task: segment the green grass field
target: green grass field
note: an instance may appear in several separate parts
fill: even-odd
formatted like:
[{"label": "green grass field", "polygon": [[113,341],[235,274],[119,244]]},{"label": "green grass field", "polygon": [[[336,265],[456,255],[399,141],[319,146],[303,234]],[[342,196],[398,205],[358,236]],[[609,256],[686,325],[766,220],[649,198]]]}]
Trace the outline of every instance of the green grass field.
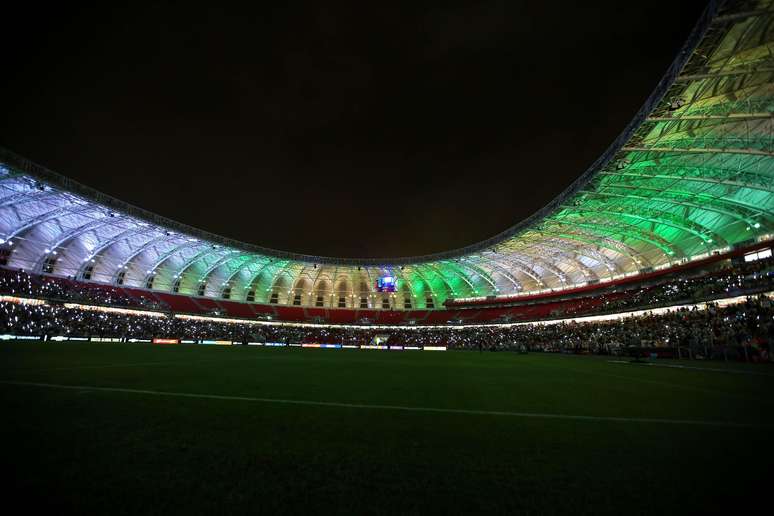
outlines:
[{"label": "green grass field", "polygon": [[20,500],[27,512],[42,509],[63,513],[96,514],[334,513],[339,514],[404,513],[617,514],[694,513],[768,503],[774,450],[774,366],[691,362],[687,365],[718,370],[686,369],[616,363],[604,358],[530,354],[288,349],[178,345],[0,342],[1,451],[5,473],[3,505]]}]

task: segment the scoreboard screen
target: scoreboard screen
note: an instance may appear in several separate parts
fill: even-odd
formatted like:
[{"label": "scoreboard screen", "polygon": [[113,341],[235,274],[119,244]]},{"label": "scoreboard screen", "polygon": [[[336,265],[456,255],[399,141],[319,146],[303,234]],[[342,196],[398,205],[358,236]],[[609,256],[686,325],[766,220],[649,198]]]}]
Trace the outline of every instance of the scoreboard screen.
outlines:
[{"label": "scoreboard screen", "polygon": [[376,290],[379,292],[396,292],[396,278],[392,276],[384,276],[380,277],[376,280]]}]

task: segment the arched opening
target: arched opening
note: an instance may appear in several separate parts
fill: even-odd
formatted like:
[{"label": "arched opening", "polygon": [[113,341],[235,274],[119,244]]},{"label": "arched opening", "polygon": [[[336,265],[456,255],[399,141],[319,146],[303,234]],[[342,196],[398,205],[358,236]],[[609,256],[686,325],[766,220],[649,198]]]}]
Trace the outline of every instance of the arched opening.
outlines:
[{"label": "arched opening", "polygon": [[346,308],[352,306],[352,296],[350,287],[348,282],[344,279],[339,281],[339,282],[335,290],[335,306],[338,308]]},{"label": "arched opening", "polygon": [[296,282],[293,288],[290,293],[290,303],[294,306],[303,306],[305,303],[304,295],[308,292],[309,288],[309,281],[305,278],[299,278]]}]

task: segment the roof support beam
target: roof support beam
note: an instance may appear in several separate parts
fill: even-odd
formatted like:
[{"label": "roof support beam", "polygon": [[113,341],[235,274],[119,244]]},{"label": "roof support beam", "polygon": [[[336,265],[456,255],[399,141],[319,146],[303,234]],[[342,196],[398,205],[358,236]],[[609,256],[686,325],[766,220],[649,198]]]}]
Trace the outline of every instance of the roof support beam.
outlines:
[{"label": "roof support beam", "polygon": [[[517,290],[523,289],[523,285],[507,268],[503,267],[500,263],[495,260],[485,257],[484,257],[482,253],[482,260],[484,260],[487,266],[491,267],[493,269],[492,274],[497,273],[501,275],[507,279],[513,286]],[[469,256],[461,258],[468,261],[472,258]]]},{"label": "roof support beam", "polygon": [[617,234],[637,240],[657,248],[666,255],[673,256],[684,257],[685,253],[679,247],[672,243],[634,227],[628,227],[617,224],[609,224],[591,221],[575,222],[571,222],[565,219],[553,219],[552,223],[585,229],[592,231],[598,230],[612,234]]},{"label": "roof support beam", "polygon": [[647,152],[670,153],[716,154],[737,154],[774,157],[774,152],[764,150],[749,148],[715,148],[687,147],[683,148],[679,147],[654,147],[632,146],[625,146],[620,149],[625,152]]},{"label": "roof support beam", "polygon": [[644,122],[652,123],[676,121],[674,122],[691,121],[702,121],[721,120],[726,121],[745,120],[769,119],[774,118],[774,114],[766,112],[759,113],[730,113],[726,115],[693,115],[671,116],[662,116],[648,117]]},{"label": "roof support beam", "polygon": [[[676,181],[689,181],[740,188],[745,188],[770,192],[774,192],[774,185],[771,177],[760,174],[742,171],[733,172],[727,169],[726,173],[731,177],[753,177],[757,181],[742,181],[713,177],[705,175],[701,176],[697,175],[669,174],[658,173],[648,174],[635,171],[630,171],[633,169],[626,169],[619,171],[603,171],[598,174],[603,176],[616,177],[633,177],[647,180],[652,179],[664,179]],[[682,169],[689,168],[677,166],[672,167],[653,166],[649,167],[639,167],[635,170],[643,170],[651,168],[657,170]]]},{"label": "roof support beam", "polygon": [[640,269],[643,265],[649,267],[653,264],[640,252],[628,245],[618,240],[591,232],[588,233],[582,230],[578,230],[578,233],[570,233],[566,231],[555,232],[553,228],[547,227],[543,229],[543,233],[553,238],[560,238],[583,242],[595,246],[605,248],[625,257],[636,264]]},{"label": "roof support beam", "polygon": [[500,290],[491,278],[489,273],[477,265],[473,263],[469,260],[463,257],[459,259],[460,266],[472,271],[474,273],[479,276],[487,282],[491,287],[495,294]]},{"label": "roof support beam", "polygon": [[[258,271],[254,272],[246,284],[247,286],[246,290],[249,292],[251,290],[256,290],[256,299],[258,286],[255,283],[261,276],[264,271],[271,266],[277,268],[283,266],[279,263],[275,264],[275,260],[269,257],[269,260],[263,263]],[[271,292],[274,286],[274,275],[272,275],[271,281],[269,284],[269,288],[264,290],[262,297],[268,302],[270,296],[266,295],[267,292]]]},{"label": "roof support beam", "polygon": [[[718,198],[690,192],[677,192],[660,189],[622,185],[615,185],[610,188],[617,188],[633,190],[649,190],[657,192],[659,195],[652,196],[640,195],[628,193],[619,193],[600,190],[594,191],[584,191],[584,193],[593,196],[627,198],[631,199],[660,202],[722,214],[745,223],[755,223],[754,217],[761,215],[767,216],[762,213],[739,213],[728,206],[722,207],[716,206]],[[681,198],[698,199],[696,203],[683,200]],[[661,197],[660,195],[673,195],[678,198]],[[749,209],[746,205],[742,205],[744,209]],[[725,198],[719,202],[726,202]]]},{"label": "roof support beam", "polygon": [[72,206],[61,207],[41,214],[25,222],[11,231],[5,239],[8,240],[15,238],[38,225],[55,220],[64,215],[79,215],[84,212],[92,211],[96,211],[95,207],[91,205],[84,205],[76,208]]}]

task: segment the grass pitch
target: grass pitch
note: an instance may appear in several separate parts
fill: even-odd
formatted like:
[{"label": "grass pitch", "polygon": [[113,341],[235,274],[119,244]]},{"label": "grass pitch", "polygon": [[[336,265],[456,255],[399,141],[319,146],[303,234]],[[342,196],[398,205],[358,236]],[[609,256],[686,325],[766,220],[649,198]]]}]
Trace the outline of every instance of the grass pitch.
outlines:
[{"label": "grass pitch", "polygon": [[768,498],[774,445],[774,366],[686,362],[695,369],[617,363],[605,358],[533,354],[290,349],[180,345],[8,342],[0,344],[0,447],[7,479],[3,485],[5,503],[22,502],[27,511],[41,509],[58,513],[165,514],[263,513],[336,514],[508,513],[512,514],[581,513],[698,513],[726,508],[738,511]]}]

